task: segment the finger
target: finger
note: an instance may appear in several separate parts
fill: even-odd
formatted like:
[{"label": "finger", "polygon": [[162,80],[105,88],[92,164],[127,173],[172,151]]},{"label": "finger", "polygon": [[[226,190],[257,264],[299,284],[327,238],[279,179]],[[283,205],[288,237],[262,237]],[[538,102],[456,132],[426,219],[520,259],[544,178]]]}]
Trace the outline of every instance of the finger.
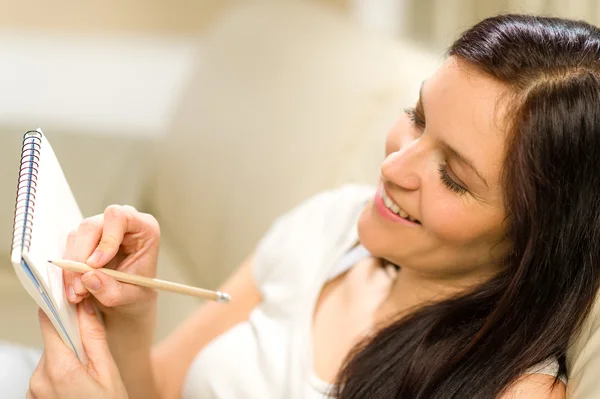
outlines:
[{"label": "finger", "polygon": [[108,308],[133,304],[140,301],[143,296],[145,291],[148,291],[149,298],[152,293],[150,289],[122,283],[118,281],[113,277],[106,274],[100,271],[92,271],[85,273],[82,277],[83,283],[100,304]]},{"label": "finger", "polygon": [[[131,206],[125,206],[111,205],[105,210],[104,217],[104,226],[102,236],[97,249],[87,261],[90,266],[98,268],[106,265],[117,253],[120,247],[128,247],[133,252],[137,252],[141,246],[146,245],[153,247],[153,243],[158,241],[160,234],[158,223],[151,215],[141,213]],[[126,235],[130,237],[127,243],[125,239]]]},{"label": "finger", "polygon": [[29,383],[29,389],[27,393],[27,398],[54,398],[58,397],[50,380],[46,372],[46,356],[44,351],[34,371],[31,376]]},{"label": "finger", "polygon": [[85,262],[86,260],[98,245],[104,226],[104,215],[100,214],[84,219],[79,226],[73,253],[73,260],[79,262]]},{"label": "finger", "polygon": [[50,393],[44,392],[34,391],[31,388],[27,391],[26,395],[26,399],[39,399],[54,398],[56,397],[54,391]]},{"label": "finger", "polygon": [[42,334],[44,350],[44,354],[46,358],[46,362],[50,363],[53,367],[58,366],[72,360],[77,360],[73,351],[67,347],[49,319],[42,309],[38,309],[38,314],[39,322]]},{"label": "finger", "polygon": [[83,346],[89,361],[89,366],[93,368],[100,377],[105,376],[110,377],[114,372],[116,367],[108,346],[105,329],[97,316],[92,298],[86,298],[78,306],[78,318],[81,337]]},{"label": "finger", "polygon": [[[63,278],[66,295],[70,302],[77,303],[83,298],[89,295],[89,293],[80,281],[80,274],[65,270],[63,270]],[[75,256],[76,247],[77,231],[71,231],[67,237],[67,243],[63,257],[65,259],[73,259]]]},{"label": "finger", "polygon": [[[77,294],[74,289],[73,284],[73,278],[75,273],[62,269],[63,277],[63,284],[66,296],[71,303],[76,303],[80,300]],[[69,232],[67,237],[65,250],[63,256],[64,259],[72,259],[76,238],[77,231],[75,230]]]},{"label": "finger", "polygon": [[117,253],[125,235],[129,227],[129,221],[132,217],[131,211],[127,208],[116,205],[110,205],[104,212],[104,223],[100,241],[92,254],[88,257],[86,261],[90,266],[98,268],[107,264]]},{"label": "finger", "polygon": [[[69,254],[72,261],[84,262],[94,249],[99,241],[102,232],[103,224],[103,215],[97,215],[92,217],[84,219],[78,228],[74,244]],[[81,282],[80,274],[74,272],[72,280],[72,288],[77,296],[70,302],[75,303],[80,302],[83,297],[87,296],[87,291]]]}]

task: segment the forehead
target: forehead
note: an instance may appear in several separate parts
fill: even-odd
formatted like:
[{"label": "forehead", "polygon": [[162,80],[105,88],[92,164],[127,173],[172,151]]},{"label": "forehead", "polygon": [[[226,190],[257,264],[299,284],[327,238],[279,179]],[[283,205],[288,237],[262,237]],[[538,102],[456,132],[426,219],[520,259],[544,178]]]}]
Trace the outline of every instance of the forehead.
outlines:
[{"label": "forehead", "polygon": [[507,135],[506,130],[506,101],[507,87],[462,61],[457,61],[454,57],[450,57],[431,78],[423,84],[423,97],[428,129],[474,163],[477,169],[481,171],[489,182],[498,181]]}]

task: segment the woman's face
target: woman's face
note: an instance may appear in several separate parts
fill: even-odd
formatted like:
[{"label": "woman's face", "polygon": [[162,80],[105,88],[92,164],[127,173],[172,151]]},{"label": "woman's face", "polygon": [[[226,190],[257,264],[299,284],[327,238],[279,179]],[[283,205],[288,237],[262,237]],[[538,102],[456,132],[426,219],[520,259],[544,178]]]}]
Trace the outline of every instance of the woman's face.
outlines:
[{"label": "woman's face", "polygon": [[413,110],[407,110],[386,137],[386,157],[381,166],[381,180],[377,193],[361,214],[358,227],[361,242],[371,253],[401,266],[438,279],[458,279],[469,276],[488,277],[497,270],[498,262],[510,247],[503,240],[505,212],[501,182],[501,171],[507,135],[504,124],[506,105],[501,99],[507,88],[451,56],[432,77],[423,83],[420,98]]}]

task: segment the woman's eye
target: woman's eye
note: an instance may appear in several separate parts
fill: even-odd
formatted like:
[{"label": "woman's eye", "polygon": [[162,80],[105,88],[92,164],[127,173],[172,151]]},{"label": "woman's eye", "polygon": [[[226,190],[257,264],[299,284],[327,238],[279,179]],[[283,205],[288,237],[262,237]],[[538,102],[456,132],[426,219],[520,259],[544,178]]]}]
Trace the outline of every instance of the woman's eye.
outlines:
[{"label": "woman's eye", "polygon": [[447,169],[447,165],[440,164],[438,168],[438,173],[439,171],[440,178],[446,187],[452,191],[457,193],[461,195],[467,192],[467,189],[460,184],[453,180],[448,173]]},{"label": "woman's eye", "polygon": [[408,108],[404,110],[404,111],[414,125],[422,129],[426,128],[425,127],[425,122],[424,118],[416,108]]},{"label": "woman's eye", "polygon": [[[468,191],[462,184],[457,182],[452,178],[448,172],[448,165],[443,164],[438,166],[438,170],[440,178],[446,187],[452,191],[458,193],[460,196]],[[420,129],[424,129],[426,125],[424,117],[418,108],[406,108],[404,111],[412,123]]]}]

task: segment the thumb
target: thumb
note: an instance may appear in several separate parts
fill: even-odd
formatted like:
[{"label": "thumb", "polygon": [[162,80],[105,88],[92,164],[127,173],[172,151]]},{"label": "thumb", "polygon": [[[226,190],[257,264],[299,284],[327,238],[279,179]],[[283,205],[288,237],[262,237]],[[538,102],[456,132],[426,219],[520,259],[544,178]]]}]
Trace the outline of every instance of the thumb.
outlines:
[{"label": "thumb", "polygon": [[91,298],[85,298],[78,306],[78,318],[81,338],[84,349],[88,357],[89,364],[97,373],[99,377],[105,376],[110,377],[116,367],[108,346],[105,329],[97,315],[94,303]]}]

